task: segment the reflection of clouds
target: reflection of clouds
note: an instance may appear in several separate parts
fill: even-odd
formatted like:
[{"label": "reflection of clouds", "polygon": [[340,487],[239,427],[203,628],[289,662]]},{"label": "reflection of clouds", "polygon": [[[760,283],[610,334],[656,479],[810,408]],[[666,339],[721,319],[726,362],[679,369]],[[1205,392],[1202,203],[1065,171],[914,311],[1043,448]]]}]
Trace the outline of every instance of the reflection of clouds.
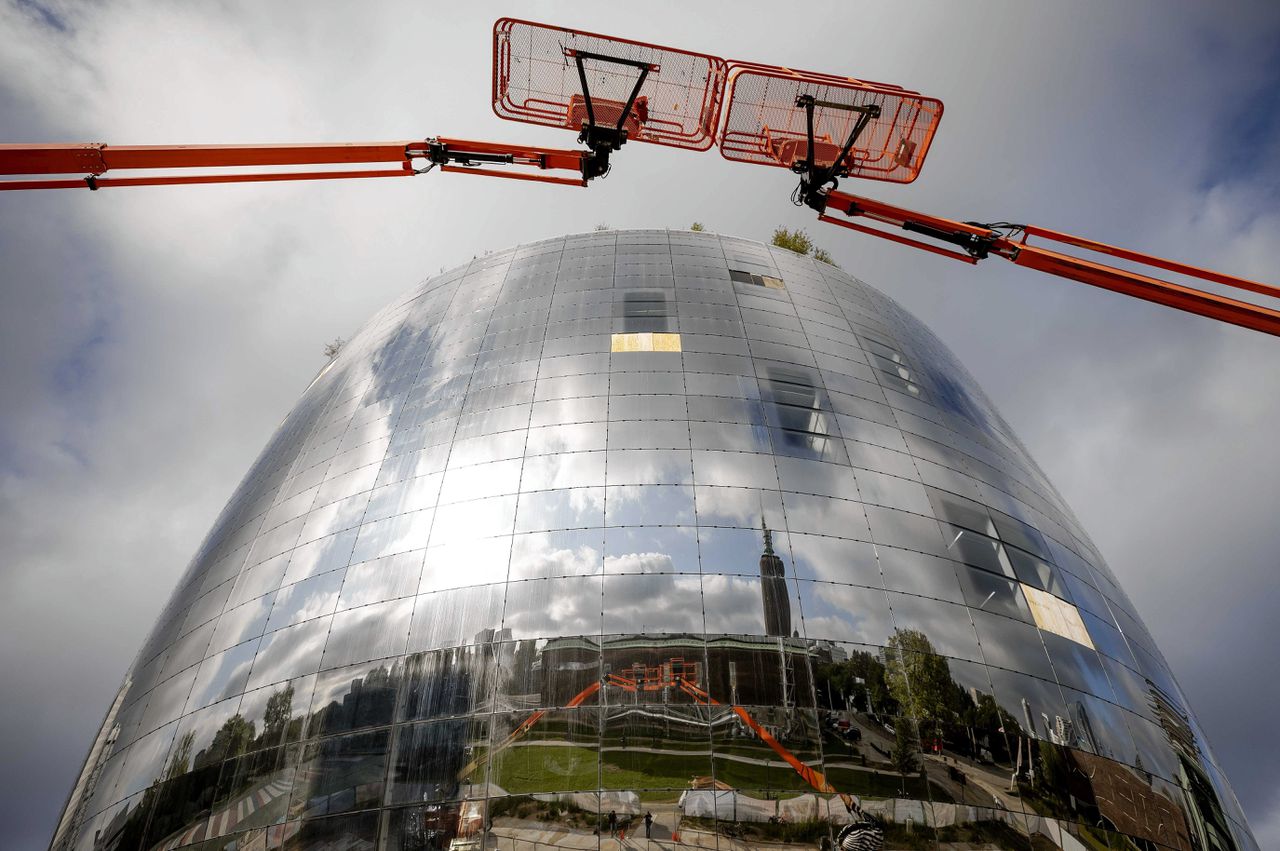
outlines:
[{"label": "reflection of clouds", "polygon": [[575,546],[562,544],[550,534],[540,534],[519,536],[519,542],[512,553],[510,576],[511,580],[559,576],[568,576],[597,574],[601,571],[602,551],[599,547],[584,543]]},{"label": "reflection of clouds", "polygon": [[[537,380],[535,400],[540,401],[590,396],[598,394],[601,388],[601,376],[597,374],[586,374],[544,378]],[[552,355],[556,354],[555,341],[553,341],[545,354]]]},{"label": "reflection of clouds", "polygon": [[703,484],[712,484],[750,488],[777,489],[778,481],[773,455],[713,450],[699,450],[692,453],[696,481]]},{"label": "reflection of clouds", "polygon": [[892,631],[886,599],[882,590],[823,583],[799,582],[805,635],[811,639],[829,639],[882,646]]},{"label": "reflection of clouds", "polygon": [[527,491],[562,488],[597,486],[604,477],[605,465],[605,453],[597,451],[551,454],[525,458],[520,483],[521,490]]},{"label": "reflection of clouds", "polygon": [[794,560],[793,575],[799,578],[877,587],[883,583],[873,546],[869,543],[803,534],[792,534],[790,538],[791,550]]},{"label": "reflection of clouds", "polygon": [[366,523],[391,517],[408,512],[434,507],[443,477],[443,473],[434,473],[383,486],[372,491],[362,520]]},{"label": "reflection of clouds", "polygon": [[567,577],[554,579],[539,579],[508,583],[507,588],[507,603],[503,627],[512,631],[512,638],[552,637],[583,634],[600,634],[601,585],[599,577]]},{"label": "reflection of clouds", "polygon": [[380,487],[411,479],[434,475],[442,476],[441,472],[447,459],[448,445],[442,444],[415,451],[408,451],[393,444],[388,451],[393,456],[383,460],[376,483]]},{"label": "reflection of clouds", "polygon": [[247,565],[255,565],[271,557],[287,551],[296,544],[298,536],[304,524],[304,518],[299,517],[261,534],[254,542],[250,553],[246,561]]},{"label": "reflection of clouds", "polygon": [[[455,438],[450,453],[448,464],[451,471],[488,462],[521,458],[525,452],[525,434],[522,428],[493,434],[493,429],[489,428],[490,433],[481,436],[462,439]],[[508,408],[503,408],[496,411],[477,411],[468,415],[489,420],[495,419],[499,415],[504,415]],[[527,423],[528,410],[524,406],[517,406],[521,418]],[[484,426],[507,425],[503,424],[486,422]]]},{"label": "reflection of clouds", "polygon": [[581,488],[571,490],[570,505],[575,511],[581,514],[603,510],[603,489],[597,488]]},{"label": "reflection of clouds", "polygon": [[689,573],[698,573],[700,569],[698,556],[697,531],[695,527],[611,527],[605,530],[605,559],[620,558],[640,554],[662,554],[669,558],[670,566],[662,570]]},{"label": "reflection of clouds", "polygon": [[330,636],[323,658],[322,667],[329,667],[404,653],[414,601],[407,599],[371,605],[334,615]]},{"label": "reflection of clouds", "polygon": [[317,669],[329,630],[330,622],[327,618],[299,624],[270,634],[264,638],[254,663],[246,688],[251,689],[277,682],[302,674],[308,674]]},{"label": "reflection of clouds", "polygon": [[347,565],[358,533],[357,529],[351,529],[293,549],[283,582],[286,585]]},{"label": "reflection of clouds", "polygon": [[604,580],[604,633],[669,632],[703,633],[701,577],[676,574],[649,574],[645,575],[606,576]]},{"label": "reflection of clouds", "polygon": [[431,545],[450,544],[464,544],[474,540],[501,534],[509,534],[513,531],[516,503],[516,497],[512,495],[480,499],[437,508],[432,531]]},{"label": "reflection of clouds", "polygon": [[142,790],[158,777],[176,730],[176,723],[172,723],[138,740],[129,750],[121,778],[117,786],[115,797],[122,798]]},{"label": "reflection of clouds", "polygon": [[467,587],[419,596],[415,602],[413,618],[410,630],[409,651],[431,650],[486,640],[485,633],[501,627],[506,589],[505,583]]},{"label": "reflection of clouds", "polygon": [[351,566],[346,572],[338,605],[340,611],[371,603],[412,595],[417,592],[423,559],[422,552],[412,552]]},{"label": "reflection of clouds", "polygon": [[419,589],[420,593],[464,586],[502,582],[507,579],[511,544],[511,536],[501,536],[429,548],[426,553]]},{"label": "reflection of clouds", "polygon": [[609,526],[646,525],[674,525],[694,523],[694,509],[693,488],[685,486],[649,485],[623,485],[606,487],[607,513],[607,522]]},{"label": "reflection of clouds", "polygon": [[704,575],[701,580],[707,633],[722,633],[760,635],[765,631],[762,590],[760,581],[740,576]]},{"label": "reflection of clouds", "polygon": [[519,498],[515,528],[517,532],[594,527],[602,525],[604,514],[604,488],[592,487],[522,493]]},{"label": "reflection of clouds", "polygon": [[241,604],[278,588],[288,565],[289,554],[282,554],[244,571],[238,578],[227,604],[228,608],[235,608]]},{"label": "reflection of clouds", "polygon": [[158,686],[151,692],[146,702],[146,708],[138,725],[137,732],[147,733],[169,719],[178,717],[188,698],[198,670],[198,666],[192,666]]},{"label": "reflection of clouds", "polygon": [[348,471],[373,464],[380,463],[385,457],[392,438],[386,436],[347,450],[335,457],[331,463],[331,473],[335,474],[342,471]]},{"label": "reflection of clouds", "polygon": [[618,450],[607,452],[606,485],[641,484],[690,484],[692,479],[692,468],[689,450]]},{"label": "reflection of clouds", "polygon": [[343,452],[376,440],[388,439],[394,430],[392,414],[403,404],[399,401],[384,400],[376,402],[360,410],[355,416],[347,431],[342,437],[337,451]]},{"label": "reflection of clouds", "polygon": [[[510,297],[500,271],[484,279],[479,311],[463,304],[426,357],[422,384],[395,363],[382,377],[406,408],[393,434],[387,419],[401,403],[377,401],[372,377],[344,376],[300,432],[308,454],[271,503],[239,502],[235,523],[270,512],[255,550],[256,530],[227,527],[171,611],[175,621],[135,684],[138,707],[123,706],[129,732],[179,716],[190,693],[197,704],[244,675],[240,663],[221,655],[200,667],[201,657],[243,640],[288,570],[248,676],[242,714],[260,719],[270,696],[302,677],[294,703],[305,714],[313,680],[329,682],[315,703],[341,702],[370,664],[317,675],[328,642],[327,666],[400,652],[430,651],[443,660],[411,687],[424,693],[420,719],[455,711],[439,689],[457,686],[500,716],[477,715],[478,740],[486,723],[516,727],[524,699],[560,705],[607,665],[649,664],[703,643],[702,632],[721,637],[706,662],[713,669],[734,659],[741,677],[778,678],[778,651],[766,632],[760,565],[763,518],[784,565],[793,625],[814,640],[838,640],[875,654],[897,629],[919,629],[940,654],[980,659],[968,611],[918,597],[964,599],[952,562],[914,550],[941,550],[927,518],[897,515],[876,505],[929,514],[921,486],[887,474],[912,475],[911,456],[872,460],[886,475],[770,455],[767,426],[716,422],[687,423],[654,419],[682,399],[625,394],[705,392],[698,416],[760,410],[755,376],[609,372],[609,353],[565,354],[605,343],[612,318],[602,320],[603,337],[547,340],[560,355],[541,356],[541,330],[555,285],[536,281],[540,307],[520,306],[492,322],[482,348],[488,306]],[[1046,634],[1049,656],[1034,669],[1148,713],[1145,680],[1135,671],[1115,695],[1093,655]],[[894,416],[923,436],[935,433],[919,416],[843,396],[842,405],[888,421],[860,436],[907,451]],[[1055,681],[1026,679],[995,687],[1018,720],[1024,695],[1038,716],[1062,711]],[[605,719],[595,709],[571,726],[563,710],[542,724],[583,731],[585,744],[642,722],[644,707]],[[1032,628],[994,632],[986,661],[1026,666],[1028,659],[999,647],[1015,640],[1040,654]],[[1114,728],[1126,739],[1128,711],[1097,699],[1088,709],[1097,735]],[[1159,664],[1138,648],[1135,663],[1120,632],[1088,615],[1090,631],[1106,630],[1108,644],[1138,671]],[[187,715],[185,728],[211,736],[236,697]],[[951,658],[955,681],[988,692],[986,666]],[[699,350],[746,355],[741,325]],[[301,518],[300,546],[253,566],[294,532],[273,527]],[[950,489],[973,488],[934,463],[934,482]],[[591,306],[590,293],[558,293],[570,312]],[[601,629],[609,633],[691,633],[602,642]],[[241,563],[245,565],[219,621],[185,631],[218,613]],[[696,369],[731,368],[734,358],[700,357]],[[402,609],[377,604],[414,597],[407,634]],[[540,662],[559,679],[544,683],[533,645],[550,643]],[[793,739],[817,753],[811,720]],[[365,483],[385,454],[374,491],[347,495]],[[869,529],[912,550],[873,546]],[[981,459],[981,446],[936,433]],[[528,348],[489,349],[494,342],[522,345],[532,321]],[[734,315],[736,294],[722,290],[724,311]],[[615,361],[646,367],[648,355],[628,355]],[[719,741],[772,753],[737,736]],[[489,499],[519,484],[519,499]],[[445,317],[452,291],[430,310]],[[552,398],[605,390],[611,397]],[[1132,760],[1133,744],[1107,748]],[[272,482],[275,457],[256,480]],[[680,747],[707,729],[690,726]],[[1089,585],[1097,608],[1106,620],[1104,600]],[[777,724],[782,712],[768,712],[760,720]],[[605,374],[572,378],[593,368]]]},{"label": "reflection of clouds", "polygon": [[[763,536],[760,528],[719,528],[703,527],[698,530],[701,568],[704,573],[722,573],[758,577],[760,573],[760,559],[763,549]],[[780,533],[773,533],[774,550],[783,560],[787,574],[794,574],[789,558],[786,536]]]},{"label": "reflection of clouds", "polygon": [[366,466],[326,480],[320,487],[316,495],[315,505],[321,506],[371,489],[376,481],[380,464],[371,464]]},{"label": "reflection of clouds", "polygon": [[604,434],[603,420],[607,420],[608,396],[596,396],[562,400],[534,401],[531,412],[530,426],[535,428],[570,423],[601,422],[600,435]]},{"label": "reflection of clouds", "polygon": [[[782,494],[787,513],[788,529],[792,532],[807,532],[866,541],[871,539],[863,506],[856,502],[823,496],[789,492]],[[847,496],[856,496],[856,491],[850,491]]]},{"label": "reflection of clouds", "polygon": [[971,609],[970,614],[976,626],[985,662],[990,665],[1028,673],[1052,682],[1055,678],[1038,631],[1034,626],[1000,616]]},{"label": "reflection of clouds", "polygon": [[272,529],[287,521],[297,518],[307,513],[311,507],[316,495],[314,490],[308,489],[277,502],[267,513],[262,522],[262,529]]},{"label": "reflection of clouds", "polygon": [[708,486],[699,479],[700,485],[695,489],[699,524],[757,528],[760,524],[762,514],[770,529],[784,529],[781,499],[777,490]]},{"label": "reflection of clouds", "polygon": [[526,455],[538,455],[571,451],[604,450],[606,443],[606,425],[602,422],[596,423],[571,423],[529,428]]},{"label": "reflection of clouds", "polygon": [[1095,651],[1067,638],[1042,630],[1040,634],[1046,646],[1058,680],[1061,684],[1092,693],[1112,701],[1117,700]]},{"label": "reflection of clouds", "polygon": [[261,635],[276,594],[267,594],[222,615],[219,619],[207,652],[214,653],[235,645],[249,638]]},{"label": "reflection of clouds", "polygon": [[343,571],[332,571],[283,588],[276,594],[276,602],[266,626],[268,632],[289,625],[332,613],[336,605],[343,580]]},{"label": "reflection of clouds", "polygon": [[616,574],[627,573],[668,573],[673,572],[675,568],[671,556],[665,553],[649,552],[606,556],[604,561],[606,573]]},{"label": "reflection of clouds", "polygon": [[187,710],[197,709],[242,691],[258,647],[256,639],[206,659],[200,668],[187,703]]},{"label": "reflection of clouds", "polygon": [[461,468],[452,467],[446,471],[439,496],[440,504],[453,503],[518,492],[523,461],[520,457],[506,460],[483,463]]}]

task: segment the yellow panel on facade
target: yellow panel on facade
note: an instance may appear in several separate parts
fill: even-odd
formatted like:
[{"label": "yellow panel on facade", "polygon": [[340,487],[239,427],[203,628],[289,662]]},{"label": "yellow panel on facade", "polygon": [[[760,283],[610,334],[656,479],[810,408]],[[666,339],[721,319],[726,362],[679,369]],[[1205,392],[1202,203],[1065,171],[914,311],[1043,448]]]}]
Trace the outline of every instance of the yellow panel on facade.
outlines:
[{"label": "yellow panel on facade", "polygon": [[763,275],[760,276],[763,286],[768,288],[780,290],[784,289],[784,283],[782,279],[778,277]]},{"label": "yellow panel on facade", "polygon": [[652,351],[673,352],[682,352],[680,334],[676,333],[651,333],[652,341]]},{"label": "yellow panel on facade", "polygon": [[653,351],[672,352],[682,352],[679,333],[662,333],[642,332],[640,333],[616,333],[612,335],[611,344],[611,352],[649,352]]},{"label": "yellow panel on facade", "polygon": [[1029,585],[1020,584],[1028,602],[1037,625],[1041,629],[1061,636],[1096,650],[1077,608],[1073,605],[1053,595]]},{"label": "yellow panel on facade", "polygon": [[651,333],[616,333],[612,335],[611,352],[636,352],[652,350]]}]

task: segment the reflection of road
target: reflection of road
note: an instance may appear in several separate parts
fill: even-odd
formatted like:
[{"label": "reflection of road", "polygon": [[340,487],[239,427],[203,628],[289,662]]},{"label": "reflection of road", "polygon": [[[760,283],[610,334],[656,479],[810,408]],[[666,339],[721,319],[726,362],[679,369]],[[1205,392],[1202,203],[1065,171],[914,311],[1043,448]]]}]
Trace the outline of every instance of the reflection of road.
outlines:
[{"label": "reflection of road", "polygon": [[[931,782],[943,786],[956,800],[988,806],[993,805],[1015,812],[1021,812],[1020,800],[1006,791],[1008,782],[1005,776],[977,763],[954,754],[949,754],[946,759],[936,754],[925,754],[926,772],[932,767],[940,768],[940,774],[929,773]],[[986,796],[983,800],[977,802],[965,801],[970,795],[964,787],[950,781],[946,769],[951,766],[961,769],[966,777],[967,783],[978,786]]]},{"label": "reflection of road", "polygon": [[499,817],[494,819],[487,836],[488,845],[500,851],[537,851],[539,846],[557,847],[573,849],[597,849],[598,838],[594,831],[570,828],[558,823],[550,824],[529,819]]},{"label": "reflection of road", "polygon": [[[641,812],[630,817],[616,836],[600,835],[591,830],[570,828],[563,825],[505,817],[495,818],[489,833],[489,847],[497,851],[553,851],[557,848],[580,851],[679,851],[692,847],[717,848],[716,834],[706,831],[680,831],[680,813],[677,803],[647,803]],[[644,836],[643,811],[651,812],[653,819],[650,839]]]},{"label": "reflection of road", "polygon": [[215,812],[210,816],[207,834],[204,830],[206,823],[203,819],[198,823],[155,847],[169,849],[189,844],[199,838],[225,836],[238,829],[266,825],[254,825],[252,816],[273,802],[288,794],[292,783],[294,770],[290,768],[283,771],[272,780],[246,792],[222,809]]},{"label": "reflection of road", "polygon": [[[1022,803],[1017,797],[1008,793],[1008,776],[999,771],[962,756],[948,752],[946,759],[936,754],[922,754],[924,758],[923,766],[929,783],[944,789],[955,801],[982,806],[996,806],[1016,813],[1022,811]],[[879,724],[856,717],[853,723],[862,733],[861,742],[884,754],[891,753],[895,743],[891,735]],[[963,771],[968,783],[962,785],[951,779],[948,768],[953,766]],[[897,772],[864,768],[879,773],[898,777]],[[828,762],[830,768],[841,764]],[[973,785],[979,790],[976,794]]]}]

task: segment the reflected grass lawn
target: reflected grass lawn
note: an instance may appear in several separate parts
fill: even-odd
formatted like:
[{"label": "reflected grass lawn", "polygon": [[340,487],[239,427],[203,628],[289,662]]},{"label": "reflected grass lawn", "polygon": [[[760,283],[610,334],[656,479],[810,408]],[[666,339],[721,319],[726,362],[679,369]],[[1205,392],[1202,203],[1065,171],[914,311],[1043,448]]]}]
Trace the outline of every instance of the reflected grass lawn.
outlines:
[{"label": "reflected grass lawn", "polygon": [[[712,760],[705,755],[655,754],[640,750],[608,750],[600,754],[594,749],[576,746],[527,744],[509,748],[495,756],[491,780],[512,794],[603,789],[637,791],[643,801],[674,801],[695,777],[710,776]],[[715,779],[754,796],[791,797],[813,791],[792,768],[779,760],[767,765],[736,760],[718,752],[715,759]],[[885,771],[833,768],[827,776],[836,788],[853,794],[885,797],[907,796],[927,800],[926,781],[919,776],[903,778]],[[950,800],[941,788],[932,789],[933,800]]]},{"label": "reflected grass lawn", "polygon": [[[595,789],[638,790],[643,800],[674,801],[695,777],[706,777],[712,773],[712,761],[705,755],[656,754],[643,751],[605,751],[598,760],[595,749],[574,746],[529,744],[508,749],[495,758],[491,780],[512,794]],[[722,782],[757,794],[764,791],[791,796],[812,790],[791,768],[780,761],[767,765],[743,762],[717,755],[714,774]]]}]

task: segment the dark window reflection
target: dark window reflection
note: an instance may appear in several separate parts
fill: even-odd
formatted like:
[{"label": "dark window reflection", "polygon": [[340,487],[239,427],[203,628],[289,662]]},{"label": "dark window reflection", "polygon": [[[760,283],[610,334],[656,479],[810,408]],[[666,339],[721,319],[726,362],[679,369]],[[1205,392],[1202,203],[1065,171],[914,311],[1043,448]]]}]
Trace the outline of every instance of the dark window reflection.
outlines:
[{"label": "dark window reflection", "polygon": [[638,332],[667,332],[672,330],[669,318],[672,314],[665,290],[629,290],[623,293],[618,313],[623,320],[622,331],[627,333]]}]

